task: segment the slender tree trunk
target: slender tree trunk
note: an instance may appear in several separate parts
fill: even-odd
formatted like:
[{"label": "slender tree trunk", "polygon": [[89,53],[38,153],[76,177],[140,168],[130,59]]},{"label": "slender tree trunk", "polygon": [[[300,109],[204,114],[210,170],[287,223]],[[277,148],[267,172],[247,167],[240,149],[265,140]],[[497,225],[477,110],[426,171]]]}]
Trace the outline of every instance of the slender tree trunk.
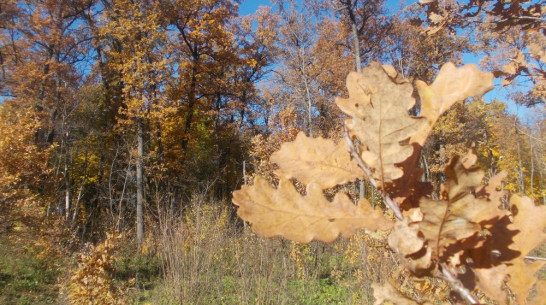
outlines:
[{"label": "slender tree trunk", "polygon": [[518,120],[514,121],[514,125],[516,138],[516,144],[518,160],[518,168],[519,166],[518,178],[519,186],[521,195],[524,196],[526,192],[525,190],[524,173],[524,172],[521,153],[520,138],[518,130],[517,121]]},{"label": "slender tree trunk", "polygon": [[144,154],[143,149],[143,133],[142,118],[138,117],[137,120],[137,152],[136,165],[137,187],[137,205],[136,209],[137,235],[137,241],[140,246],[144,240],[143,217],[144,193],[143,173],[144,169],[143,162],[143,158]]},{"label": "slender tree trunk", "polygon": [[75,208],[74,212],[72,215],[72,219],[71,223],[74,224],[77,220],[79,213],[79,205],[83,195],[84,188],[84,184],[83,181],[80,185],[77,198],[74,206]]},{"label": "slender tree trunk", "polygon": [[182,148],[184,152],[186,151],[189,139],[189,134],[191,130],[191,126],[193,119],[193,115],[194,107],[196,102],[197,70],[196,66],[197,64],[197,56],[194,56],[194,62],[192,68],[192,74],[189,93],[188,100],[188,108],[186,116],[184,131],[184,137],[182,143]]},{"label": "slender tree trunk", "polygon": [[69,219],[71,207],[71,202],[70,185],[70,181],[68,163],[68,152],[65,153],[64,171],[64,175],[65,193],[65,220],[68,221]]},{"label": "slender tree trunk", "polygon": [[[355,66],[356,72],[361,73],[362,71],[361,67],[360,48],[360,41],[358,35],[358,30],[356,22],[356,18],[353,11],[351,7],[351,2],[346,3],[346,7],[347,13],[351,22],[351,28],[352,32],[354,49],[353,52],[355,60]],[[365,181],[361,179],[359,182],[359,198],[365,198],[366,188]]]},{"label": "slender tree trunk", "polygon": [[309,137],[313,137],[312,118],[312,106],[311,95],[310,93],[308,79],[306,73],[305,66],[306,68],[305,57],[305,49],[303,45],[300,47],[301,71],[303,80],[306,93],[307,106],[308,114],[308,133]]},{"label": "slender tree trunk", "polygon": [[534,159],[533,157],[534,153],[534,149],[533,140],[530,135],[529,137],[530,145],[530,156],[531,154],[530,163],[531,161],[530,167],[531,165],[530,174],[530,192],[531,198],[535,199],[534,198],[534,170],[535,172],[534,163]]},{"label": "slender tree trunk", "polygon": [[422,151],[421,152],[421,166],[424,170],[421,181],[424,182],[429,181],[430,179],[430,169],[427,162],[426,157]]},{"label": "slender tree trunk", "polygon": [[246,162],[247,161],[243,160],[243,177],[244,185],[247,185],[248,183],[248,181],[246,173]]},{"label": "slender tree trunk", "polygon": [[351,24],[352,30],[353,39],[354,47],[354,51],[355,61],[356,71],[360,73],[361,71],[360,47],[360,42],[358,37],[358,33],[356,21],[353,16],[352,20],[352,26]]}]

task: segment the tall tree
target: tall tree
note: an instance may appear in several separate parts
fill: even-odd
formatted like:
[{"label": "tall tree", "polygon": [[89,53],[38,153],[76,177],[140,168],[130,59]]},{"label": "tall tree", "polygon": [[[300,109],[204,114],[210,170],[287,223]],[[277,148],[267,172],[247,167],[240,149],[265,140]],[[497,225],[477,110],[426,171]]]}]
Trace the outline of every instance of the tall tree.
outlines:
[{"label": "tall tree", "polygon": [[53,179],[62,178],[62,187],[64,191],[64,204],[59,204],[58,211],[68,219],[72,209],[71,200],[70,154],[72,137],[70,127],[72,114],[78,103],[78,89],[83,80],[83,75],[76,68],[88,57],[89,41],[89,34],[86,29],[78,26],[83,14],[90,10],[94,2],[89,0],[79,1],[19,1],[14,7],[12,2],[7,3],[3,12],[10,15],[2,25],[2,67],[6,88],[3,89],[23,107],[31,106],[38,110],[38,114],[43,118],[42,130],[36,131],[40,135],[36,140],[45,146],[56,145],[55,164],[56,170]]},{"label": "tall tree", "polygon": [[147,119],[153,119],[156,112],[162,109],[162,98],[160,93],[167,63],[161,52],[162,43],[166,40],[165,32],[161,29],[159,4],[155,1],[135,2],[127,0],[114,0],[104,13],[108,21],[100,31],[103,38],[116,46],[107,50],[104,55],[109,57],[108,64],[113,66],[120,71],[120,81],[123,85],[123,108],[119,116],[119,123],[123,133],[128,135],[134,132],[136,143],[135,165],[136,171],[136,230],[138,243],[142,244],[144,237],[144,218],[145,192],[144,188],[145,176],[145,131]]},{"label": "tall tree", "polygon": [[340,19],[345,25],[347,32],[351,33],[352,46],[351,49],[354,55],[355,61],[355,70],[359,72],[363,63],[369,63],[372,59],[377,59],[379,54],[383,48],[383,42],[390,29],[390,25],[389,18],[386,14],[385,4],[384,0],[330,0],[325,2],[332,6]]}]

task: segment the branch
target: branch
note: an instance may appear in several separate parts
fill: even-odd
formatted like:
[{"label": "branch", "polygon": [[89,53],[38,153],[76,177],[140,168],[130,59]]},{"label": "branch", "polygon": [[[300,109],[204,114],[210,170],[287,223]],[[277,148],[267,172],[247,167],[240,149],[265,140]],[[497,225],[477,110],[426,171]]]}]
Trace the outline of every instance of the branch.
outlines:
[{"label": "branch", "polygon": [[524,259],[538,261],[546,261],[546,258],[542,257],[530,256],[525,256]]},{"label": "branch", "polygon": [[[355,147],[353,142],[348,135],[347,129],[345,132],[344,137],[349,147],[349,151],[353,157],[358,163],[360,167],[364,172],[368,181],[372,184],[372,186],[378,189],[376,180],[371,176],[371,171],[364,163],[357,151]],[[387,206],[392,210],[393,210],[394,214],[398,220],[402,220],[404,218],[401,212],[399,206],[389,197],[390,196],[382,191],[381,190],[381,194]]]},{"label": "branch", "polygon": [[477,298],[467,289],[464,286],[460,281],[460,280],[455,277],[444,263],[441,263],[440,266],[444,279],[446,279],[450,284],[454,290],[455,290],[464,298],[471,304],[480,304]]}]

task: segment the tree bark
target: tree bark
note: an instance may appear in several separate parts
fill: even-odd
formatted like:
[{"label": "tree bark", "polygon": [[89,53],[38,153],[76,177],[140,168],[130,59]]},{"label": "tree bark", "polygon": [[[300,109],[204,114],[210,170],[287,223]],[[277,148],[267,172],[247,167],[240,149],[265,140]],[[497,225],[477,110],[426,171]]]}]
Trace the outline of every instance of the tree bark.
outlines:
[{"label": "tree bark", "polygon": [[354,47],[354,51],[355,61],[356,71],[360,73],[361,71],[360,47],[360,43],[359,41],[356,20],[352,19],[352,30]]},{"label": "tree bark", "polygon": [[[360,48],[360,41],[358,35],[358,29],[356,21],[356,17],[353,10],[352,5],[353,7],[353,1],[347,1],[343,3],[348,16],[351,23],[351,28],[353,39],[353,51],[355,62],[355,68],[356,72],[361,73],[362,71],[361,67]],[[363,179],[359,179],[359,198],[365,198],[366,188],[365,182]]]}]

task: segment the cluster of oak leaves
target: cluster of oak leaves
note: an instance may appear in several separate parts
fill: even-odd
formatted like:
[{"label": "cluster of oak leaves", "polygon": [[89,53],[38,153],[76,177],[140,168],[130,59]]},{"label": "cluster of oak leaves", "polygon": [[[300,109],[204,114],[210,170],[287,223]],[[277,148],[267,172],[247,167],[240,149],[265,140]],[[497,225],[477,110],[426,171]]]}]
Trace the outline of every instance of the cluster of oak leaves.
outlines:
[{"label": "cluster of oak leaves", "polygon": [[[510,199],[510,208],[503,208],[501,200],[506,194],[499,190],[504,172],[490,178],[485,186],[481,184],[485,174],[476,164],[477,157],[470,151],[464,156],[455,156],[445,168],[446,181],[442,187],[440,200],[432,200],[430,183],[421,181],[422,171],[418,166],[421,149],[438,118],[456,102],[474,96],[480,96],[493,88],[493,75],[479,71],[473,64],[457,68],[449,62],[442,67],[435,81],[430,86],[420,80],[415,83],[421,102],[421,117],[410,116],[409,111],[415,104],[412,84],[398,75],[392,67],[373,63],[360,73],[351,73],[347,79],[349,99],[339,98],[335,102],[350,118],[346,120],[346,141],[336,142],[321,138],[308,138],[301,132],[293,142],[283,144],[280,150],[271,155],[271,162],[278,164],[279,185],[275,190],[264,178],[256,177],[252,186],[244,186],[233,194],[233,201],[241,218],[251,223],[254,231],[262,237],[282,236],[297,242],[307,243],[314,239],[329,242],[341,235],[349,238],[357,229],[378,230],[391,230],[388,241],[390,248],[399,255],[401,262],[417,276],[435,276],[448,281],[461,298],[469,303],[479,304],[473,294],[474,289],[479,289],[492,299],[502,304],[508,303],[507,286],[517,304],[538,304],[546,299],[546,281],[538,281],[534,274],[543,266],[544,262],[526,262],[523,258],[545,240],[546,206],[536,206],[530,198],[513,195]],[[325,190],[357,179],[367,179],[382,193],[384,200],[394,211],[395,221],[387,218],[381,209],[373,208],[366,199],[360,199],[357,206],[345,193],[337,193],[331,201],[324,196]],[[417,304],[387,282],[373,286],[377,305],[387,301],[397,304]],[[297,191],[290,179],[295,179],[307,186],[304,197]],[[539,295],[527,299],[534,286]]]}]

